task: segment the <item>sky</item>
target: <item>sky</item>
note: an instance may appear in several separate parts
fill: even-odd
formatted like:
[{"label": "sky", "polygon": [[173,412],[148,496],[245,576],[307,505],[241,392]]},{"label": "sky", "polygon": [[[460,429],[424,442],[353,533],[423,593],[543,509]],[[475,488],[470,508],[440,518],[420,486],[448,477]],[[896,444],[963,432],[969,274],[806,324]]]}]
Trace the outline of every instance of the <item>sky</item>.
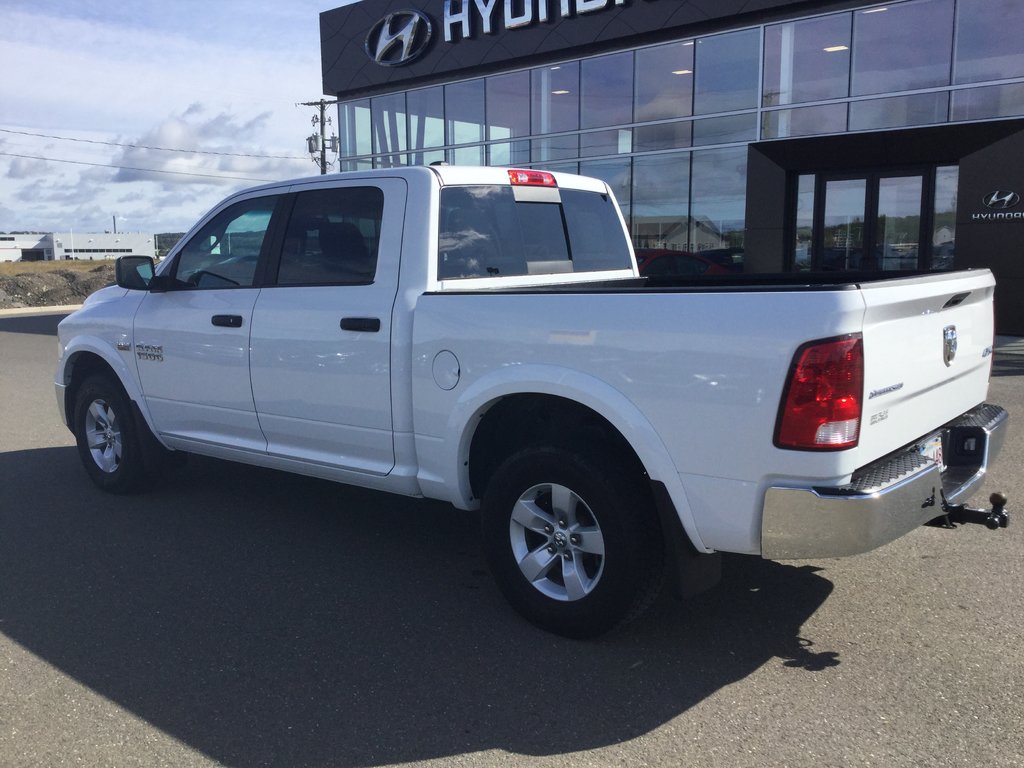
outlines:
[{"label": "sky", "polygon": [[[153,233],[186,231],[219,200],[237,190],[270,181],[320,173],[306,151],[305,138],[316,130],[310,120],[319,110],[295,104],[322,98],[318,13],[346,4],[345,0],[168,0],[162,3],[151,0],[0,0],[0,231],[110,232],[116,218],[118,231]],[[169,150],[201,150],[204,154]]]}]

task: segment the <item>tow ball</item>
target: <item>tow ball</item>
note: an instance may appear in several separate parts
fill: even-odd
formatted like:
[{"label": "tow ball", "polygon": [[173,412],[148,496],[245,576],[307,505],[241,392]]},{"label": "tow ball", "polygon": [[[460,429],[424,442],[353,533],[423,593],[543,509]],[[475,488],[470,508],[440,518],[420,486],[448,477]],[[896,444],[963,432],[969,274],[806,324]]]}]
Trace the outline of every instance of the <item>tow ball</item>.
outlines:
[{"label": "tow ball", "polygon": [[943,496],[942,507],[944,515],[934,519],[928,524],[950,529],[955,528],[957,524],[975,524],[984,525],[991,530],[1008,527],[1009,517],[1006,508],[1008,501],[1006,494],[995,492],[988,498],[992,507],[989,511],[981,509],[974,509],[962,504],[949,504]]}]

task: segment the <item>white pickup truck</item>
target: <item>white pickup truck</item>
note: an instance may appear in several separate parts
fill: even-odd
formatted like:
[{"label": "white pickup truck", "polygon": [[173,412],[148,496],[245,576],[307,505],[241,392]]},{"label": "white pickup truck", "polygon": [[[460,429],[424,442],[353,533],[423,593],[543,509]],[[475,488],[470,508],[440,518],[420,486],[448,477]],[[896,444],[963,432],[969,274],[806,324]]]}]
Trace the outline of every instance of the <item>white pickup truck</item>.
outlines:
[{"label": "white pickup truck", "polygon": [[713,581],[720,551],[780,559],[834,557],[871,550],[937,518],[1006,525],[1005,500],[988,513],[963,507],[1003,443],[1006,411],[985,403],[993,352],[993,278],[989,270],[907,276],[823,275],[730,276],[691,282],[641,277],[618,206],[604,182],[571,175],[494,168],[420,167],[334,175],[271,184],[232,195],[200,221],[157,268],[143,256],[120,259],[117,285],[101,290],[61,323],[56,399],[92,481],[110,492],[139,490],[173,452],[197,453],[481,510],[484,547],[497,583],[511,603],[534,624],[568,636],[596,636],[644,609],[669,574],[685,593]]}]

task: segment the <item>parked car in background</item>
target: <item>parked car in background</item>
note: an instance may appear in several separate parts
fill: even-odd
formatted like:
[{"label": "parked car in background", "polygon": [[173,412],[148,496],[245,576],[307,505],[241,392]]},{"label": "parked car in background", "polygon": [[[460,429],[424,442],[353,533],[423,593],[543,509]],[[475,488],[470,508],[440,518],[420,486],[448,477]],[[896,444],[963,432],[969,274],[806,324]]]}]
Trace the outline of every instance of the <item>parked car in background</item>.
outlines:
[{"label": "parked car in background", "polygon": [[672,276],[689,277],[703,275],[722,275],[741,272],[741,264],[734,261],[731,249],[723,249],[698,253],[665,249],[636,249],[637,264],[640,274],[646,276]]}]

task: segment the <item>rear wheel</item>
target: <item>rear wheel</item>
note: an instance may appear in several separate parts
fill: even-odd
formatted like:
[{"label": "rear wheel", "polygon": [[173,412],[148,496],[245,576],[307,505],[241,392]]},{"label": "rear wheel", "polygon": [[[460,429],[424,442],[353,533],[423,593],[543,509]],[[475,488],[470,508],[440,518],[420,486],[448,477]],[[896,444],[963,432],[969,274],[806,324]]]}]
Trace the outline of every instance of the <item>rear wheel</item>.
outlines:
[{"label": "rear wheel", "polygon": [[146,476],[139,430],[134,417],[128,397],[119,383],[104,375],[96,375],[87,379],[78,390],[74,414],[74,431],[80,458],[87,473],[96,485],[104,490],[115,493],[129,493],[138,490]]},{"label": "rear wheel", "polygon": [[594,637],[639,614],[655,598],[662,574],[664,545],[650,496],[641,478],[631,478],[625,469],[601,454],[582,453],[555,447],[535,447],[516,453],[498,468],[483,498],[484,547],[495,579],[509,602],[531,622],[553,633],[576,638]]}]

